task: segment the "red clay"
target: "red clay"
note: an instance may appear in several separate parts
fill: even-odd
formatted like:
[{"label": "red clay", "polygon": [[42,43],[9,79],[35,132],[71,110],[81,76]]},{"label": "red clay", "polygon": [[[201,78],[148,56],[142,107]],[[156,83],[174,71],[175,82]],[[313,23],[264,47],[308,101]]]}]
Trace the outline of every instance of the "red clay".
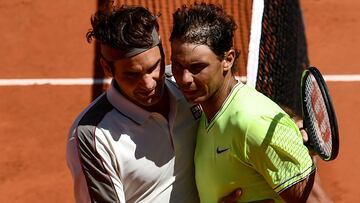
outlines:
[{"label": "red clay", "polygon": [[[73,202],[72,181],[66,165],[65,156],[65,146],[68,128],[74,118],[92,100],[92,87],[88,86],[46,86],[4,87],[0,85],[0,142],[2,146],[0,150],[0,202]],[[96,1],[49,1],[15,0],[13,1],[1,1],[0,6],[1,44],[0,79],[9,78],[65,78],[92,77],[94,52],[93,45],[86,42],[84,35],[90,26],[89,18],[96,8]],[[311,64],[318,67],[324,74],[356,74],[360,66],[358,50],[360,45],[360,0],[302,0],[302,4],[308,42],[309,56]],[[360,109],[360,82],[328,82],[338,119],[340,135],[340,153],[336,160],[329,162],[319,161],[319,169],[325,188],[336,202],[360,202],[357,186],[360,180],[357,170],[360,166],[360,160],[357,156],[357,143],[360,143],[359,131]],[[161,0],[162,4],[166,4],[167,0]]]}]

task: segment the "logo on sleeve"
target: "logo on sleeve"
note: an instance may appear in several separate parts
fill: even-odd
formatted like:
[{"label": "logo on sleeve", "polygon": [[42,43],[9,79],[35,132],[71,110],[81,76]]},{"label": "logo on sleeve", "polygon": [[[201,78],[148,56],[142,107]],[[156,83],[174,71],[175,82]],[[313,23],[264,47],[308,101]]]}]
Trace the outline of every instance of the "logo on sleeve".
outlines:
[{"label": "logo on sleeve", "polygon": [[201,116],[202,112],[201,106],[198,104],[194,105],[190,108],[190,109],[194,118],[196,119],[194,120],[198,120]]}]

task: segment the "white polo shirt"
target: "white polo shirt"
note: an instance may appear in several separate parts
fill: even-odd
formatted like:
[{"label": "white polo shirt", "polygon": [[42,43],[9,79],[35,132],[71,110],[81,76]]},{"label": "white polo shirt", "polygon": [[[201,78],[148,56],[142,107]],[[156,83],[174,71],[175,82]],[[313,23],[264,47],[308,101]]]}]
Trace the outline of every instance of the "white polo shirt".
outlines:
[{"label": "white polo shirt", "polygon": [[158,113],[149,112],[132,103],[123,96],[111,85],[107,92],[94,101],[77,119],[70,130],[67,146],[67,157],[68,165],[73,176],[76,202],[185,202],[199,202],[195,183],[193,158],[195,145],[195,137],[199,116],[194,116],[200,111],[190,112],[195,109],[187,102],[173,82],[166,80],[165,84],[170,96],[170,111],[168,120]]}]

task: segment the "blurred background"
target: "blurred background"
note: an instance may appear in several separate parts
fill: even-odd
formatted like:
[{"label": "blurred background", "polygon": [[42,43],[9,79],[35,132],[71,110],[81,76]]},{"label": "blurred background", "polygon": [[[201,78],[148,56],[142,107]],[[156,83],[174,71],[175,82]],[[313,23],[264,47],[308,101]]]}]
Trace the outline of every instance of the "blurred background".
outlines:
[{"label": "blurred background", "polygon": [[[104,1],[92,0],[63,0],[53,1],[31,0],[14,0],[10,1],[0,0],[0,7],[0,129],[0,202],[74,202],[71,175],[66,166],[65,151],[68,129],[74,119],[104,88],[103,84],[93,85],[89,83],[60,85],[23,83],[23,79],[54,79],[103,78],[102,73],[96,62],[97,51],[95,43],[88,44],[84,36],[90,27],[90,17]],[[327,81],[332,97],[338,119],[340,135],[340,151],[337,159],[330,162],[319,161],[320,176],[327,192],[337,202],[360,202],[357,185],[360,181],[360,175],[356,172],[360,165],[360,159],[356,154],[359,150],[360,137],[356,137],[360,130],[359,120],[360,104],[360,82],[357,77],[359,73],[360,64],[358,48],[360,44],[360,0],[301,0],[310,65],[318,67],[324,75],[336,77]],[[251,7],[251,0],[225,0],[221,1],[213,1],[221,4],[236,15],[240,25],[235,41],[244,54],[240,60],[240,75],[246,75],[246,57],[248,46],[251,12],[247,12]],[[158,0],[154,1],[138,0],[126,2],[148,6],[153,12],[161,12],[160,24],[162,31],[162,39],[168,41],[171,25],[171,13],[185,1]],[[353,77],[350,81],[338,76]],[[168,58],[170,49],[165,46]]]}]

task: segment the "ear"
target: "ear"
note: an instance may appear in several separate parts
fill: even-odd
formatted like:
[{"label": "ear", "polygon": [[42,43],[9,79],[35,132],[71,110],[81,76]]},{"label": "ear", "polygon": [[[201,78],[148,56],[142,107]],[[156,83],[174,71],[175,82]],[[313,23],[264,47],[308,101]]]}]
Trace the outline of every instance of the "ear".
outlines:
[{"label": "ear", "polygon": [[112,77],[113,75],[110,65],[108,63],[104,58],[100,57],[100,64],[103,69],[103,70],[105,74],[105,76]]},{"label": "ear", "polygon": [[235,56],[236,54],[234,49],[231,49],[225,53],[225,56],[223,60],[224,66],[223,65],[224,71],[228,71],[231,70],[231,69],[233,65],[235,60]]}]

